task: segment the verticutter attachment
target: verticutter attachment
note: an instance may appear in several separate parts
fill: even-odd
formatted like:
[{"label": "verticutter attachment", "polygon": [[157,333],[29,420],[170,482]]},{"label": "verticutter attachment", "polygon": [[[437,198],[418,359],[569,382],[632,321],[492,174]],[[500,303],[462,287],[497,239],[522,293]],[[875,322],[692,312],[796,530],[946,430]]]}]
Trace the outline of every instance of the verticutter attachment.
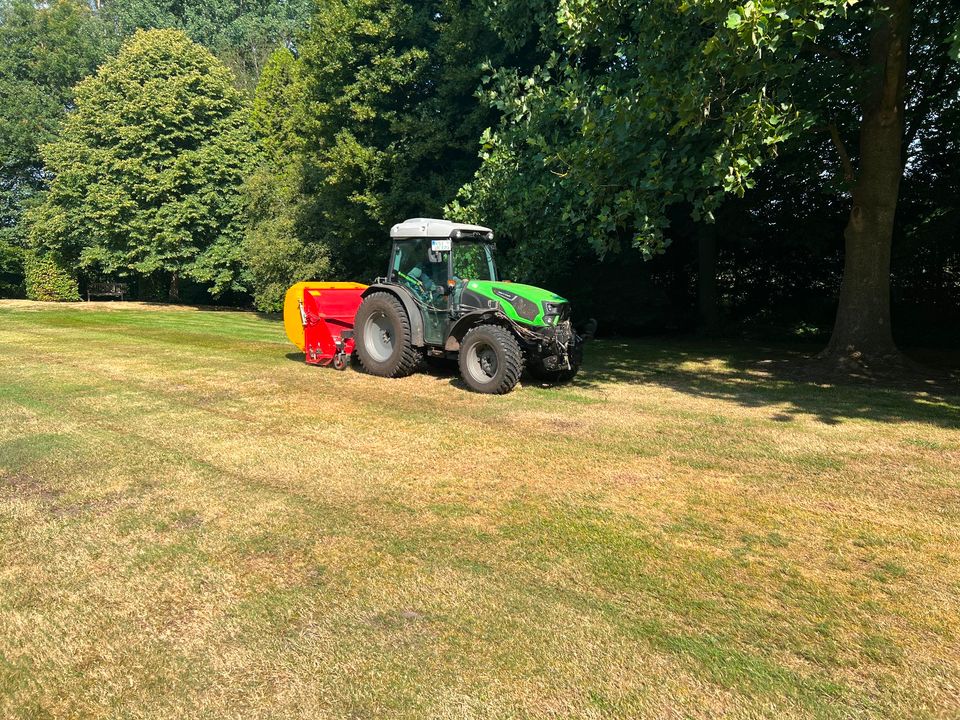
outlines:
[{"label": "verticutter attachment", "polygon": [[284,324],[287,335],[291,342],[304,352],[306,363],[323,366],[332,365],[338,370],[346,369],[354,349],[353,329],[356,313],[362,301],[362,293],[368,286],[357,283],[341,283],[304,282],[292,286],[286,293],[284,305]]}]

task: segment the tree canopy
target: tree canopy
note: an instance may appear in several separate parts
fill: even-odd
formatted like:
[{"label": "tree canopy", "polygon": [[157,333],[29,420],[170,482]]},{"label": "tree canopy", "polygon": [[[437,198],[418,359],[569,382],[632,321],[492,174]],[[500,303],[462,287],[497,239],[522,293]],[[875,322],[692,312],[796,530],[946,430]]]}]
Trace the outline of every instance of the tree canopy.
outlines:
[{"label": "tree canopy", "polygon": [[[484,164],[451,208],[457,215],[495,215],[520,242],[518,255],[535,264],[571,257],[577,244],[590,244],[601,256],[631,243],[648,256],[664,251],[671,239],[671,205],[689,209],[695,221],[712,221],[724,194],[741,196],[754,185],[754,173],[787,145],[805,142],[811,133],[835,145],[841,176],[820,178],[838,192],[851,192],[853,211],[847,229],[847,264],[833,348],[860,358],[868,347],[874,356],[894,355],[889,318],[889,263],[897,190],[905,153],[921,131],[957,101],[957,73],[948,57],[950,32],[956,27],[957,10],[943,2],[922,3],[917,26],[905,1],[859,3],[831,0],[738,3],[718,0],[654,0],[629,4],[603,0],[567,0],[556,5],[547,3],[505,2],[494,7],[502,35],[515,44],[535,42],[546,59],[533,67],[496,67],[487,80],[487,99],[504,113],[502,124],[484,136]],[[912,125],[904,124],[906,94],[912,94]],[[910,47],[925,61],[907,72]],[[843,137],[860,136],[860,146],[851,151]],[[527,218],[544,218],[532,229]]]},{"label": "tree canopy", "polygon": [[232,69],[242,85],[252,89],[256,84],[266,61],[276,46],[293,46],[296,34],[306,28],[312,7],[310,0],[163,0],[94,0],[106,22],[122,37],[141,29],[173,28],[182,30],[192,39],[210,49]]},{"label": "tree canopy", "polygon": [[240,272],[240,245],[243,232],[241,191],[250,151],[244,98],[234,86],[232,74],[212,54],[176,30],[139,31],[96,74],[77,85],[76,109],[69,114],[57,140],[43,147],[43,158],[54,179],[42,205],[33,214],[32,235],[35,245],[92,272],[125,277],[167,273],[172,279],[170,296],[177,297],[177,280],[183,276],[208,284],[213,295],[244,287]]},{"label": "tree canopy", "polygon": [[329,273],[329,248],[323,238],[309,229],[306,210],[304,141],[301,132],[306,123],[303,99],[301,66],[289,50],[282,48],[276,51],[265,66],[254,98],[250,123],[259,147],[256,167],[248,178],[245,190],[248,213],[247,237],[244,249],[244,262],[250,277],[254,303],[261,310],[278,312],[282,307],[285,293],[290,285],[303,278],[326,277]]},{"label": "tree canopy", "polygon": [[334,0],[318,5],[309,34],[301,43],[306,108],[304,138],[309,165],[308,188],[312,231],[329,240],[334,252],[334,269],[350,274],[379,272],[384,262],[384,230],[399,219],[420,215],[437,215],[479,165],[475,143],[493,115],[472,96],[481,79],[481,58],[496,50],[495,38],[483,21],[482,8],[474,3],[445,0],[426,2],[358,0]]}]

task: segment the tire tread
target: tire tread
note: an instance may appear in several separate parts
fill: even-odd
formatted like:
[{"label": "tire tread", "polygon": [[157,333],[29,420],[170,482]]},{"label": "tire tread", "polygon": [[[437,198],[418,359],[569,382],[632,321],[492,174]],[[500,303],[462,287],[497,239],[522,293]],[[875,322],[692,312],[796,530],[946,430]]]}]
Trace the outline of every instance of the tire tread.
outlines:
[{"label": "tire tread", "polygon": [[[364,306],[370,307],[378,302],[385,302],[391,304],[397,310],[397,314],[400,320],[401,352],[395,368],[383,377],[398,378],[409,376],[418,370],[423,360],[423,353],[421,349],[413,346],[411,323],[406,311],[399,299],[391,293],[383,291],[378,291],[367,296],[357,316],[359,318]],[[357,353],[361,365],[366,372],[376,375],[382,374],[368,367],[364,361],[362,352]],[[356,322],[355,326],[361,334],[360,322]]]},{"label": "tire tread", "polygon": [[480,331],[487,331],[495,336],[498,343],[504,351],[504,364],[505,370],[499,384],[492,389],[486,390],[470,387],[478,391],[493,394],[505,394],[511,391],[519,381],[524,368],[524,356],[519,344],[512,333],[500,325],[485,323],[476,326],[466,333],[461,344],[461,351],[458,359],[461,375],[469,387],[468,372],[464,369],[465,356],[464,349],[470,346],[471,336]]}]

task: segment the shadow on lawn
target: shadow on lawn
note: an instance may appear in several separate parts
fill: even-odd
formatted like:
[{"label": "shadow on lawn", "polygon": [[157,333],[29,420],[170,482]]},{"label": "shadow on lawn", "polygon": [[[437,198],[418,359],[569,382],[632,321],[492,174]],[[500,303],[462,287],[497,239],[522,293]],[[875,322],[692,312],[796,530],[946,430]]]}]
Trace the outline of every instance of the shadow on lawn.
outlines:
[{"label": "shadow on lawn", "polygon": [[[584,367],[571,385],[575,387],[594,388],[614,383],[659,385],[689,395],[735,403],[743,407],[758,408],[771,406],[771,420],[788,423],[797,415],[812,415],[825,424],[836,424],[845,419],[868,419],[885,422],[919,422],[960,430],[960,383],[948,380],[914,380],[897,384],[844,383],[826,382],[810,375],[806,364],[816,351],[766,345],[752,346],[714,341],[700,345],[694,341],[669,338],[664,340],[599,341],[588,346]],[[466,385],[460,380],[455,361],[428,359],[423,371],[466,391]],[[288,360],[304,363],[304,353],[286,353]],[[351,364],[351,370],[363,372],[355,357]],[[524,383],[537,384],[525,375]]]},{"label": "shadow on lawn", "polygon": [[885,422],[922,422],[949,428],[960,428],[960,382],[943,369],[931,373],[936,379],[913,378],[896,383],[844,382],[826,381],[811,374],[809,362],[816,351],[772,346],[748,346],[729,343],[711,342],[708,347],[689,341],[670,339],[665,341],[613,341],[599,342],[588,348],[585,365],[573,384],[582,387],[592,387],[607,383],[657,384],[689,395],[732,402],[744,407],[778,406],[770,419],[787,423],[796,415],[808,414],[827,424],[835,424],[844,419],[868,419]]}]

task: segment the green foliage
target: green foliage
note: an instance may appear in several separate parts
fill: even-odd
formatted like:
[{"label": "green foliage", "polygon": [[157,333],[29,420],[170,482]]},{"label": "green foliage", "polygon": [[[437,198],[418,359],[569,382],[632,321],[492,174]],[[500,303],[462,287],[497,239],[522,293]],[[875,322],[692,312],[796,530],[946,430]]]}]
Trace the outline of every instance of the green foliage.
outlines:
[{"label": "green foliage", "polygon": [[56,0],[44,8],[26,0],[0,4],[0,138],[0,164],[7,170],[12,167],[20,169],[25,178],[39,166],[38,146],[53,139],[56,128],[72,99],[72,87],[96,67],[103,55],[104,42],[96,20],[86,4],[77,0]]},{"label": "green foliage", "polygon": [[72,100],[72,89],[75,83],[94,69],[101,59],[108,43],[95,17],[82,0],[58,0],[42,6],[27,0],[0,2],[0,150],[0,295],[21,294],[23,285],[22,248],[22,230],[18,227],[24,210],[42,187],[45,180],[39,146],[54,139],[57,128]]},{"label": "green foliage", "polygon": [[270,53],[279,45],[291,46],[298,32],[304,29],[308,21],[312,5],[311,0],[194,0],[102,0],[102,12],[107,22],[125,36],[139,29],[173,28],[183,30],[193,39],[211,50],[233,70],[243,86],[253,89]]},{"label": "green foliage", "polygon": [[22,295],[24,277],[23,256],[24,252],[22,247],[12,240],[9,233],[0,232],[0,297],[14,297]]},{"label": "green foliage", "polygon": [[[828,325],[842,271],[842,235],[851,185],[827,129],[833,128],[857,169],[860,104],[871,76],[868,38],[878,3],[835,0],[497,0],[326,0],[313,7],[310,0],[100,0],[0,1],[0,295],[22,295],[28,234],[23,211],[49,196],[32,215],[32,240],[81,273],[135,277],[137,292],[163,293],[174,276],[199,293],[198,281],[235,303],[234,291],[247,287],[259,309],[277,310],[287,285],[306,278],[367,279],[383,270],[387,227],[404,217],[445,213],[496,227],[501,249],[499,264],[511,276],[560,291],[606,327],[625,332],[689,327],[695,306],[696,240],[702,224],[716,217],[722,299],[729,317],[748,326]],[[924,316],[953,319],[957,311],[957,173],[950,161],[958,144],[960,5],[942,0],[914,0],[908,88],[905,174],[893,250],[895,315]],[[139,57],[143,72],[121,71],[115,58],[75,105],[73,87],[119,47],[122,38],[143,27],[180,29],[235,72],[176,57],[184,38]],[[256,90],[248,115],[230,84]],[[610,308],[625,303],[643,306],[628,317]]]},{"label": "green foliage", "polygon": [[553,257],[569,257],[571,248],[588,243],[600,256],[632,243],[650,257],[667,246],[670,205],[691,207],[694,217],[710,220],[724,193],[741,195],[752,185],[751,174],[780,144],[813,122],[792,100],[789,81],[804,67],[799,57],[805,45],[820,32],[826,20],[844,12],[844,2],[829,0],[743,4],[721,0],[654,0],[627,4],[612,0],[564,0],[555,6],[547,0],[531,4],[517,0],[496,6],[493,17],[513,44],[537,43],[546,59],[533,67],[494,68],[485,82],[484,98],[505,114],[500,127],[482,137],[484,166],[450,209],[455,215],[496,218],[508,234],[522,239],[523,254],[535,262]]},{"label": "green foliage", "polygon": [[[310,0],[291,0],[286,2],[225,0],[210,2],[173,2],[169,0],[60,0],[38,4],[30,0],[0,0],[0,139],[0,235],[0,254],[4,258],[0,294],[16,293],[22,285],[22,269],[17,261],[25,229],[18,229],[25,207],[36,202],[37,194],[51,178],[43,166],[39,147],[54,140],[58,126],[73,101],[73,87],[119,46],[121,40],[141,28],[180,28],[212,50],[240,75],[240,85],[254,86],[264,59],[277,44],[293,44],[296,33],[306,27],[311,5]],[[205,274],[213,278],[217,274],[211,266]]]},{"label": "green foliage", "polygon": [[24,290],[24,255],[25,243],[17,223],[20,215],[19,199],[16,192],[0,178],[0,297],[22,297]]},{"label": "green foliage", "polygon": [[250,124],[257,137],[261,150],[272,163],[280,164],[292,153],[301,152],[303,145],[300,132],[305,122],[303,95],[304,90],[301,75],[300,66],[292,52],[285,48],[280,48],[273,53],[265,66],[258,83],[250,115]]},{"label": "green foliage", "polygon": [[498,43],[484,23],[482,11],[471,3],[442,0],[431,2],[406,2],[402,0],[335,0],[318,4],[310,34],[301,45],[307,107],[304,136],[307,161],[306,189],[311,201],[307,228],[329,242],[336,271],[348,276],[367,277],[383,269],[386,229],[405,216],[437,215],[478,166],[474,143],[493,116],[472,96],[481,78],[480,62]]},{"label": "green foliage", "polygon": [[278,49],[265,66],[253,103],[250,123],[256,135],[260,151],[260,163],[248,180],[245,189],[248,206],[248,228],[244,251],[244,261],[250,280],[255,306],[260,310],[274,312],[281,310],[286,289],[298,281],[321,278],[329,273],[328,251],[324,243],[302,227],[305,201],[302,189],[304,170],[303,142],[299,132],[304,122],[303,90],[299,64],[287,49]]},{"label": "green foliage", "polygon": [[63,264],[57,261],[53,254],[40,254],[32,252],[26,252],[24,261],[26,292],[28,299],[43,301],[72,302],[80,300],[77,280]]},{"label": "green foliage", "polygon": [[79,263],[80,268],[108,275],[187,277],[207,285],[214,296],[243,288],[240,266],[240,247],[244,230],[241,188],[251,151],[244,99],[234,87],[232,74],[214,56],[178,31],[139,31],[117,54],[77,87],[76,110],[69,115],[57,140],[42,149],[47,168],[55,177],[43,204],[31,214],[33,243]]},{"label": "green foliage", "polygon": [[298,165],[294,158],[292,164],[279,173],[272,173],[269,165],[263,165],[249,180],[246,188],[249,204],[250,227],[245,245],[244,261],[249,276],[255,306],[261,311],[276,312],[282,309],[285,291],[293,284],[302,280],[329,277],[328,248],[321,242],[302,239],[299,225],[304,199],[299,189]]}]

